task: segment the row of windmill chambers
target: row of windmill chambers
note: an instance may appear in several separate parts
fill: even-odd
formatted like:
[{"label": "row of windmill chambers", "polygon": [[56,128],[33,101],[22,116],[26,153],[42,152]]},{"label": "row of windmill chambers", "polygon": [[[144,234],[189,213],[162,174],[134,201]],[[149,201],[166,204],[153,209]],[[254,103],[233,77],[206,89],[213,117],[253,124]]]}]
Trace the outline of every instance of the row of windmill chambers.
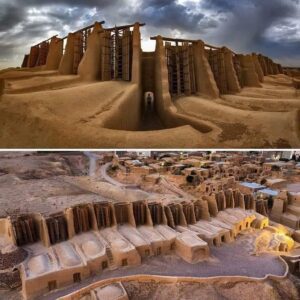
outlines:
[{"label": "row of windmill chambers", "polygon": [[[234,237],[241,228],[245,228],[245,226],[230,227],[228,224],[234,225],[233,219],[239,220],[235,224],[240,224],[240,217],[249,215],[247,211],[256,211],[256,204],[255,197],[251,194],[243,194],[238,190],[229,189],[225,191],[221,191],[210,196],[203,196],[203,199],[195,201],[177,200],[165,200],[158,202],[152,201],[120,202],[100,202],[78,205],[67,209],[63,212],[47,216],[43,216],[39,214],[22,215],[15,217],[10,217],[11,227],[11,235],[14,242],[17,246],[23,246],[40,241],[47,247],[69,239],[79,234],[92,230],[102,230],[108,228],[118,228],[129,225],[135,228],[142,226],[146,226],[167,225],[170,231],[175,230],[182,232],[186,230],[196,230],[205,241],[212,245],[219,246],[223,239],[215,238],[210,234],[205,236],[205,230],[211,231],[203,224],[226,228],[229,239]],[[204,227],[198,231],[193,226],[199,221]],[[212,221],[211,217],[219,219],[222,216],[220,223]],[[266,221],[266,217],[262,216],[259,217]],[[129,240],[131,236],[126,236]],[[212,227],[213,231],[217,229]],[[250,222],[246,227],[250,226]]]},{"label": "row of windmill chambers", "polygon": [[[246,55],[233,53],[233,51],[225,47],[218,47],[206,44],[202,42],[199,46],[207,60],[208,64],[206,67],[210,68],[212,74],[217,88],[220,94],[230,94],[240,92],[241,88],[246,87],[260,87],[264,80],[264,76],[282,74],[284,73],[282,66],[276,63],[271,59],[260,54],[258,55],[254,53]],[[199,92],[197,88],[197,76],[202,76],[196,71],[197,63],[196,61],[199,57],[199,47],[197,50],[197,40],[192,40],[176,39],[163,37],[159,37],[164,41],[165,53],[167,60],[167,64],[170,95],[190,95]],[[202,67],[205,67],[205,63],[202,62]],[[153,40],[158,37],[152,37]]]},{"label": "row of windmill chambers", "polygon": [[74,206],[66,209],[62,212],[47,216],[36,214],[23,215],[6,218],[7,235],[15,245],[25,247],[32,255],[19,267],[22,283],[23,296],[27,299],[40,294],[78,281],[93,274],[98,273],[105,269],[113,269],[123,266],[141,264],[144,257],[174,253],[189,263],[195,263],[209,257],[209,247],[214,246],[218,247],[225,243],[232,242],[240,232],[252,227],[261,229],[268,225],[269,219],[255,211],[255,200],[252,194],[246,195],[237,190],[228,189],[211,195],[203,196],[198,200],[186,200],[176,197],[157,197],[141,201],[125,202],[103,200]]},{"label": "row of windmill chambers", "polygon": [[[133,48],[133,31],[139,32],[139,26],[143,26],[143,24],[135,24],[109,28],[103,28],[104,21],[85,27],[73,33],[69,33],[66,37],[60,38],[56,36],[35,45],[30,48],[30,53],[25,55],[22,64],[22,68],[30,68],[41,67],[45,70],[58,70],[60,74],[64,75],[71,74],[78,74],[80,62],[82,61],[86,52],[99,51],[97,61],[85,62],[88,64],[99,64],[100,74],[97,74],[99,80],[120,80],[131,81]],[[91,43],[90,49],[88,50],[89,43]],[[90,53],[91,57],[95,54]]]},{"label": "row of windmill chambers", "polygon": [[[110,28],[102,28],[103,22],[96,23],[72,33],[63,38],[54,37],[31,47],[29,54],[25,55],[22,66],[28,68],[41,67],[45,70],[57,70],[59,74],[65,75],[72,74],[79,74],[82,79],[97,80],[120,80],[131,81],[142,76],[148,77],[143,81],[147,87],[157,88],[150,83],[157,74],[153,71],[158,65],[162,54],[164,58],[168,75],[166,79],[169,83],[169,91],[172,96],[199,94],[206,94],[212,97],[217,97],[221,94],[231,94],[238,93],[244,87],[260,87],[264,80],[264,76],[281,74],[285,73],[282,66],[266,56],[259,54],[237,54],[225,47],[218,47],[207,44],[199,40],[193,40],[177,39],[158,36],[150,38],[156,41],[156,52],[141,52],[141,40],[140,27],[146,25],[138,23]],[[151,58],[151,66],[146,67],[148,58]],[[160,52],[161,41],[164,53]],[[140,79],[134,81],[140,84]],[[163,71],[161,77],[165,76]]]}]

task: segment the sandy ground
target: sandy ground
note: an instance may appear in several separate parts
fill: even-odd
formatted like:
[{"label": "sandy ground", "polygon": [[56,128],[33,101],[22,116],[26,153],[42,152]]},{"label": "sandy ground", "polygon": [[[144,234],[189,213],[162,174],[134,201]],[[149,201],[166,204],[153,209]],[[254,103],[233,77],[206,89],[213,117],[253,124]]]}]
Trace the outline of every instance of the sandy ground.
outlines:
[{"label": "sandy ground", "polygon": [[[144,282],[130,281],[122,282],[125,288],[130,300],[153,300],[162,299],[185,300],[203,299],[204,300],[225,300],[223,299],[234,300],[238,299],[243,300],[250,300],[254,297],[258,299],[277,300],[292,300],[299,299],[299,292],[297,292],[297,286],[299,279],[290,277],[279,281],[269,279],[262,282],[254,282],[247,279],[243,279],[233,283],[227,279],[210,280],[204,283],[164,283],[152,281]],[[9,300],[21,300],[22,298],[20,292],[10,291],[0,291],[0,297]]]},{"label": "sandy ground", "polygon": [[[101,82],[81,84],[66,88],[60,89],[21,94],[4,94],[0,100],[0,147],[11,148],[116,148],[132,147],[136,148],[146,144],[157,149],[164,143],[171,146],[184,147],[189,143],[196,148],[203,139],[199,132],[190,126],[182,126],[178,128],[166,130],[148,131],[146,135],[144,131],[124,131],[104,128],[103,122],[108,116],[113,104],[121,98],[133,92],[136,86],[121,81],[119,82]],[[131,111],[131,106],[126,108]]]},{"label": "sandy ground", "polygon": [[61,211],[64,207],[68,207],[72,204],[83,202],[92,201],[101,197],[91,192],[66,181],[65,178],[71,178],[86,175],[88,168],[88,160],[86,156],[76,153],[71,155],[63,154],[48,154],[44,155],[33,153],[1,152],[0,157],[0,216],[5,216],[8,214],[38,212],[47,214],[52,212]]},{"label": "sandy ground", "polygon": [[280,281],[269,280],[262,282],[253,282],[245,279],[234,283],[230,282],[230,280],[220,279],[220,280],[203,283],[176,283],[166,284],[156,283],[152,281],[141,283],[132,281],[128,282],[123,282],[130,300],[154,300],[158,299],[191,300],[195,299],[212,300],[222,300],[226,299],[230,300],[234,300],[238,299],[243,300],[249,300],[254,298],[261,299],[274,299],[278,300],[297,299],[299,296],[295,287],[289,279],[284,279]]},{"label": "sandy ground", "polygon": [[42,68],[34,69],[19,69],[17,70],[13,68],[9,69],[0,71],[0,79],[17,79],[15,80],[22,79],[27,79],[31,77],[38,76],[42,77],[47,76],[53,76],[58,75],[58,71],[57,70],[53,71],[44,71],[40,69]]},{"label": "sandy ground", "polygon": [[49,76],[43,78],[43,80],[38,76],[17,80],[5,80],[5,93],[9,94],[13,94],[24,93],[29,92],[30,93],[47,89],[51,90],[58,89],[62,88],[66,86],[70,87],[78,85],[83,84],[80,80],[79,76],[71,75],[62,75],[58,76],[53,76],[49,77]]},{"label": "sandy ground", "polygon": [[221,127],[223,131],[219,137],[220,146],[225,147],[245,147],[280,148],[299,147],[298,125],[300,121],[296,111],[300,109],[300,97],[292,86],[291,79],[283,75],[279,75],[267,78],[262,88],[244,88],[241,93],[234,95],[228,95],[222,96],[222,99],[214,101],[192,96],[179,98],[175,103],[176,107],[183,113],[212,122]]},{"label": "sandy ground", "polygon": [[4,152],[0,152],[0,171],[1,175],[8,174],[21,178],[19,179],[40,179],[47,178],[52,176],[67,175],[85,175],[88,161],[86,157],[82,154],[74,155],[45,154],[27,153],[21,152],[17,153],[15,152],[11,152],[7,154]]},{"label": "sandy ground", "polygon": [[20,181],[15,181],[10,184],[0,188],[0,201],[1,205],[0,212],[0,216],[13,215],[23,213],[34,213],[39,212],[45,215],[57,212],[60,212],[73,205],[84,203],[91,203],[95,201],[104,200],[101,196],[97,195],[73,185],[65,182],[60,178],[52,178],[50,179]]},{"label": "sandy ground", "polygon": [[[203,148],[214,147],[221,148],[234,147],[245,148],[254,147],[281,148],[300,147],[299,132],[299,123],[300,95],[292,85],[292,79],[284,75],[266,77],[262,88],[246,88],[236,95],[225,95],[216,100],[210,100],[195,96],[175,98],[174,103],[179,113],[207,122],[219,130],[212,133],[202,133],[188,124],[178,127],[166,129],[163,125],[163,120],[155,113],[145,115],[142,111],[140,117],[140,125],[133,131],[110,129],[115,127],[126,129],[121,123],[106,129],[105,120],[111,117],[117,120],[120,112],[113,105],[120,102],[130,100],[137,87],[131,83],[118,81],[85,83],[79,81],[78,76],[60,76],[56,72],[46,71],[11,70],[0,74],[0,78],[5,79],[5,86],[4,93],[0,98],[0,147],[9,148],[143,148]],[[132,104],[126,108],[126,115],[130,115]]]}]

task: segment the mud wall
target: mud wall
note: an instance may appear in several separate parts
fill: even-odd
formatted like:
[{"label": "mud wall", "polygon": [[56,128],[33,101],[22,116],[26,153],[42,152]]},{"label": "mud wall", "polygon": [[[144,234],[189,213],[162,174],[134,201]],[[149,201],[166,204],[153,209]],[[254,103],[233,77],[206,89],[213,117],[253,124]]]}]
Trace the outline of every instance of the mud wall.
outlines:
[{"label": "mud wall", "polygon": [[39,54],[36,65],[39,66],[45,65],[46,63],[49,50],[49,43],[47,42],[42,42],[42,43],[39,47]]},{"label": "mud wall", "polygon": [[219,90],[217,86],[216,82],[205,52],[204,45],[204,41],[198,41],[193,44],[194,54],[195,71],[196,83],[196,89],[198,94],[206,96],[212,98],[219,98]]},{"label": "mud wall", "polygon": [[100,79],[101,73],[101,51],[103,43],[103,38],[102,38],[104,34],[102,26],[100,23],[96,22],[93,29],[92,33],[88,36],[88,40],[87,42],[88,46],[86,51],[79,65],[78,69],[78,73],[81,79],[87,81],[92,81]]},{"label": "mud wall", "polygon": [[47,57],[45,68],[45,70],[57,70],[59,66],[61,59],[63,55],[63,41],[60,39],[56,37],[53,37],[51,40],[49,47],[49,51]]},{"label": "mud wall", "polygon": [[63,56],[60,63],[59,68],[59,73],[63,75],[73,74],[74,54],[75,39],[75,35],[73,33],[69,33],[68,37],[67,38],[67,42],[64,55]]},{"label": "mud wall", "polygon": [[23,60],[21,67],[22,68],[26,68],[28,66],[29,54],[25,54]]},{"label": "mud wall", "polygon": [[30,53],[28,58],[28,62],[27,67],[31,68],[36,66],[36,64],[39,54],[39,47],[37,46],[33,46],[32,48],[31,46]]},{"label": "mud wall", "polygon": [[120,95],[119,99],[115,100],[111,107],[109,112],[105,113],[103,119],[102,126],[109,129],[126,130],[137,130],[140,124],[141,112],[142,107],[141,100],[142,96],[141,77],[142,68],[141,65],[142,61],[141,52],[141,45],[139,24],[135,23],[132,35],[133,50],[132,57],[133,57],[132,64],[132,72],[131,85],[124,94]]},{"label": "mud wall", "polygon": [[236,93],[240,92],[241,88],[239,82],[235,68],[234,67],[233,56],[232,52],[227,48],[225,46],[222,50],[224,54],[225,74],[226,75],[227,89],[228,93]]},{"label": "mud wall", "polygon": [[250,55],[238,55],[238,57],[240,61],[242,69],[242,73],[244,85],[250,87],[261,87],[259,80],[259,78],[256,72],[255,67],[252,56]]},{"label": "mud wall", "polygon": [[102,127],[110,129],[125,130],[137,130],[139,126],[140,122],[141,112],[141,89],[140,85],[136,84],[131,84],[125,92],[124,94],[120,95],[120,98],[115,100],[110,109],[110,111],[104,113],[102,121]]},{"label": "mud wall", "polygon": [[227,94],[228,92],[226,76],[225,65],[224,53],[221,49],[215,50],[211,49],[207,51],[208,60],[212,71],[213,72],[215,81],[220,92],[220,94]]},{"label": "mud wall", "polygon": [[259,53],[258,58],[259,62],[263,72],[264,76],[267,76],[268,74],[267,63],[265,59],[265,57],[260,54]]},{"label": "mud wall", "polygon": [[264,80],[264,73],[261,66],[259,62],[258,56],[254,53],[253,52],[252,57],[255,68],[255,70],[258,76],[260,82],[262,83]]},{"label": "mud wall", "polygon": [[0,221],[0,236],[2,236],[6,238],[9,241],[14,244],[16,244],[16,241],[13,232],[13,230],[10,218],[1,218]]},{"label": "mud wall", "polygon": [[155,100],[156,98],[155,104],[156,110],[161,120],[165,126],[170,128],[189,124],[198,130],[204,133],[210,132],[214,129],[205,122],[188,116],[179,114],[175,106],[173,105],[169,91],[168,72],[164,46],[163,43],[162,37],[158,36],[156,40],[155,61]]}]

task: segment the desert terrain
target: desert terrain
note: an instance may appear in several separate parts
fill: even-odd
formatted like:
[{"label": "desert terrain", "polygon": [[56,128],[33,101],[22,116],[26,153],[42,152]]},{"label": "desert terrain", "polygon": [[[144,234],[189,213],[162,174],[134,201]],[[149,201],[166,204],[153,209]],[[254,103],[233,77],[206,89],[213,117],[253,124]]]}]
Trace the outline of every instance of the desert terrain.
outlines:
[{"label": "desert terrain", "polygon": [[[53,71],[9,70],[0,74],[0,78],[4,83],[3,93],[0,97],[0,148],[93,148],[142,148],[146,145],[150,148],[207,148],[212,147],[223,148],[296,148],[300,146],[299,133],[299,125],[300,93],[295,88],[291,77],[282,74],[266,76],[261,88],[246,87],[239,93],[232,95],[221,95],[219,99],[209,99],[200,95],[173,98],[170,109],[178,115],[204,123],[209,130],[197,130],[190,122],[170,128],[164,125],[164,118],[155,111],[149,115],[143,112],[142,100],[137,97],[138,86],[133,83],[118,81],[96,82],[84,82],[76,75],[59,75]],[[127,117],[133,114],[134,118]]]},{"label": "desert terrain", "polygon": [[[57,215],[71,207],[89,205],[109,201],[113,203],[160,199],[166,205],[171,201],[190,201],[203,196],[199,185],[188,183],[184,174],[172,171],[172,165],[178,169],[184,164],[198,163],[202,161],[215,165],[210,169],[200,169],[213,171],[220,163],[195,156],[185,160],[179,155],[162,159],[156,159],[126,155],[118,159],[112,152],[103,153],[84,152],[52,152],[44,153],[27,151],[23,153],[17,152],[2,152],[0,156],[0,197],[1,205],[0,216],[3,220],[8,217],[13,220],[26,215],[38,214],[45,218]],[[275,222],[262,229],[251,227],[240,232],[233,241],[224,243],[220,246],[210,246],[210,254],[196,263],[189,263],[174,253],[144,257],[141,264],[120,267],[112,266],[102,271],[81,279],[80,281],[41,295],[35,299],[56,299],[81,290],[88,289],[95,284],[121,282],[130,299],[154,299],[170,297],[176,299],[200,297],[206,299],[236,299],[237,295],[242,299],[248,299],[255,288],[257,296],[266,299],[297,299],[299,291],[299,277],[289,272],[289,266],[281,256],[291,256],[298,260],[299,254],[299,244],[295,241],[288,252],[275,251],[279,241],[289,243],[292,237],[285,235],[292,228],[284,229]],[[95,238],[96,231],[88,231],[73,237],[69,240],[45,248],[41,241],[18,247],[11,244],[1,234],[0,278],[1,286],[0,297],[13,300],[22,299],[21,280],[18,272],[20,265],[24,264],[31,268],[30,259],[46,254],[53,248],[63,245],[74,245],[82,240]],[[295,169],[285,172],[285,181],[279,188],[287,189],[296,194],[300,192],[299,187],[299,173]],[[159,162],[169,162],[170,169],[147,175],[140,175],[144,169],[165,166]],[[215,173],[207,182],[220,180],[220,175],[226,181],[227,175]],[[227,156],[233,162],[237,159],[248,159],[240,153]],[[250,171],[261,166],[258,162],[256,167],[248,163]],[[133,167],[138,161],[140,167]],[[252,162],[257,161],[253,155]]]}]

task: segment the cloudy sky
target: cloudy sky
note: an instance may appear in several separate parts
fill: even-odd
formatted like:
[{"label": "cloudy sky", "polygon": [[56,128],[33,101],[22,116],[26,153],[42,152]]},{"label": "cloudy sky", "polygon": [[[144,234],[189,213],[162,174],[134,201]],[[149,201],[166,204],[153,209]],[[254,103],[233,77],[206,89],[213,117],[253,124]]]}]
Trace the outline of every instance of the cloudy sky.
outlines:
[{"label": "cloudy sky", "polygon": [[142,46],[144,50],[154,50],[153,42],[149,41],[149,36],[159,34],[167,36],[200,39],[215,45],[226,45],[238,53],[261,52],[271,57],[285,65],[296,65],[300,67],[300,0],[160,0],[30,0],[0,0],[0,68],[21,65],[24,53],[29,51],[30,46],[50,37],[56,34],[63,36],[72,31],[91,24],[97,20],[105,20],[107,26],[127,24],[139,21],[148,24],[142,30]]}]

